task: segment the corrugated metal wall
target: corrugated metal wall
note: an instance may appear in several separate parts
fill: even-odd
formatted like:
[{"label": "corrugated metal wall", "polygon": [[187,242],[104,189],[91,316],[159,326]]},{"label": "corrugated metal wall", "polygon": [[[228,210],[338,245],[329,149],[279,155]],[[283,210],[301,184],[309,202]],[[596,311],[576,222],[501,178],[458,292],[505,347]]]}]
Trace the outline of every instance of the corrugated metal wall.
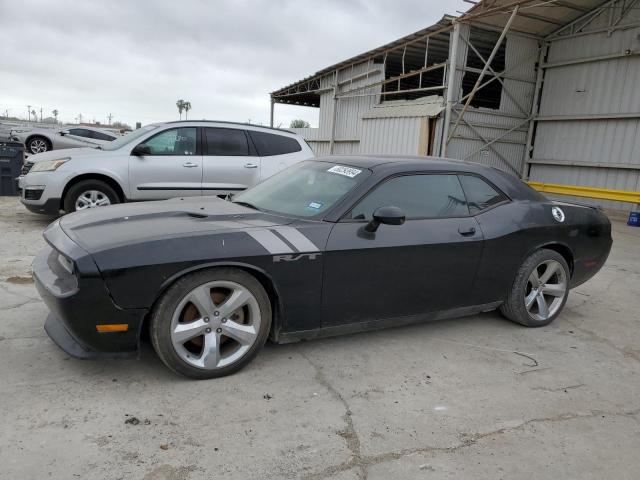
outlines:
[{"label": "corrugated metal wall", "polygon": [[[595,20],[578,36],[560,37],[550,43],[539,112],[529,175],[530,180],[536,181],[636,191],[640,190],[640,57],[635,54],[640,46],[640,10],[632,8],[618,23],[622,25],[636,23],[636,27],[611,32],[603,31],[619,14],[615,9],[606,11]],[[580,199],[578,201],[601,205],[613,209],[629,209],[631,205],[620,202]],[[587,63],[560,65],[556,63],[589,58],[594,60]],[[596,119],[598,115],[618,116],[623,113],[627,118]],[[630,55],[606,59],[596,57],[622,54],[628,50]],[[560,121],[549,117],[580,117]]]},{"label": "corrugated metal wall", "polygon": [[[537,57],[539,48],[537,40],[515,34],[508,34],[506,38],[505,51],[505,76],[501,96],[499,109],[469,107],[463,119],[468,125],[461,121],[446,148],[446,157],[476,162],[502,169],[518,176],[522,170],[527,138],[528,118],[530,114],[535,87]],[[464,58],[465,66],[468,55],[474,55],[468,48],[466,43],[461,37],[458,54],[459,62]],[[465,72],[458,70],[456,74],[460,79],[455,84],[457,89],[454,93],[454,100],[459,100],[462,96],[461,79]],[[461,29],[460,36],[469,39],[469,28]],[[458,116],[454,113],[451,128]],[[462,107],[458,105],[454,110],[459,113]],[[490,74],[485,77],[484,82],[491,78]]]},{"label": "corrugated metal wall", "polygon": [[383,154],[396,154],[417,155],[419,146],[421,117],[400,117],[398,118],[371,118],[362,120],[362,138],[360,148],[360,153]]}]

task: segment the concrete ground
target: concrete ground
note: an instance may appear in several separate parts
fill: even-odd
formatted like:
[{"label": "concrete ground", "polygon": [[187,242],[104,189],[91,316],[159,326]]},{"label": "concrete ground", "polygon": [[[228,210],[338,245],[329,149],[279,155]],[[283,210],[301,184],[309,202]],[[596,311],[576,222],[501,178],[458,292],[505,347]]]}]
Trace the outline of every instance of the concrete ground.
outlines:
[{"label": "concrete ground", "polygon": [[48,339],[42,328],[47,309],[39,299],[30,278],[30,261],[42,244],[41,232],[50,220],[25,211],[14,198],[0,198],[0,459],[0,478],[115,479],[307,478],[312,479],[460,479],[499,478],[636,479],[640,464],[640,230],[614,222],[614,247],[605,268],[592,280],[571,293],[563,315],[547,328],[527,329],[503,320],[498,313],[283,346],[268,345],[255,361],[238,374],[218,380],[195,382],[171,374],[148,346],[138,360],[82,361],[69,358]]}]

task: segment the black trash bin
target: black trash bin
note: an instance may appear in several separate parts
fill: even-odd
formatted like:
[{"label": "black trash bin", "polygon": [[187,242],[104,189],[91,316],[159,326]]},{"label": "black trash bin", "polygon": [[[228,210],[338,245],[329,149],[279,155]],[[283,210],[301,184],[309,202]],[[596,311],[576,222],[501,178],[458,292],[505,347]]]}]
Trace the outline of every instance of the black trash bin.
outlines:
[{"label": "black trash bin", "polygon": [[20,174],[24,160],[24,152],[25,148],[23,144],[18,142],[0,142],[0,195],[5,196],[18,195],[19,193],[17,178]]}]

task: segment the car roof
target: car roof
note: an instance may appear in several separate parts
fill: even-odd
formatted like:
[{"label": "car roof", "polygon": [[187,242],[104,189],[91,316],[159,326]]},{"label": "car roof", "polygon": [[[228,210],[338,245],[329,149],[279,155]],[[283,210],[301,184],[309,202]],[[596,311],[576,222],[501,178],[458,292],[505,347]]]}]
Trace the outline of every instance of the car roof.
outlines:
[{"label": "car roof", "polygon": [[254,124],[238,122],[227,121],[217,120],[178,120],[176,121],[159,122],[155,124],[158,125],[181,124],[185,123],[198,124],[204,123],[232,125],[244,127],[250,127],[253,129],[263,129],[283,133],[298,135],[297,133],[290,130]]},{"label": "car roof", "polygon": [[523,182],[516,176],[493,167],[486,166],[478,163],[440,157],[409,155],[330,155],[309,160],[369,169],[377,176],[386,176],[408,172],[440,171],[445,172],[463,172],[478,175],[488,180],[511,198],[521,200],[546,201],[546,198]]},{"label": "car roof", "polygon": [[419,170],[427,168],[433,168],[439,170],[445,169],[462,170],[473,169],[477,167],[486,168],[491,168],[478,164],[441,157],[410,155],[375,155],[334,155],[319,157],[313,160],[334,163],[342,163],[350,166],[374,169],[381,167],[390,168],[397,167],[410,170]]}]

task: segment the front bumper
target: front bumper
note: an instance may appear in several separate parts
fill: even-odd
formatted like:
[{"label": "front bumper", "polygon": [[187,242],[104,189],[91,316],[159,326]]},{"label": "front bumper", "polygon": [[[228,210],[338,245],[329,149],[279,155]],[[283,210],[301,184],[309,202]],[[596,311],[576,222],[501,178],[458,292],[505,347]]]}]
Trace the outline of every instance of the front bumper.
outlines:
[{"label": "front bumper", "polygon": [[50,215],[60,215],[61,199],[63,188],[61,179],[56,176],[50,174],[55,172],[32,172],[18,177],[18,188],[20,192],[20,201],[27,209],[34,213]]},{"label": "front bumper", "polygon": [[[54,224],[45,234],[45,238],[57,249],[49,245],[42,249],[33,261],[33,275],[36,287],[42,299],[51,311],[45,325],[45,331],[58,346],[71,356],[79,358],[116,357],[134,354],[138,351],[138,343],[146,309],[122,309],[114,303],[92,258],[69,239],[58,225]],[[115,332],[99,332],[96,326],[105,324],[128,324],[128,330]],[[58,258],[60,252],[75,263],[75,274],[68,273],[60,264]]]}]

